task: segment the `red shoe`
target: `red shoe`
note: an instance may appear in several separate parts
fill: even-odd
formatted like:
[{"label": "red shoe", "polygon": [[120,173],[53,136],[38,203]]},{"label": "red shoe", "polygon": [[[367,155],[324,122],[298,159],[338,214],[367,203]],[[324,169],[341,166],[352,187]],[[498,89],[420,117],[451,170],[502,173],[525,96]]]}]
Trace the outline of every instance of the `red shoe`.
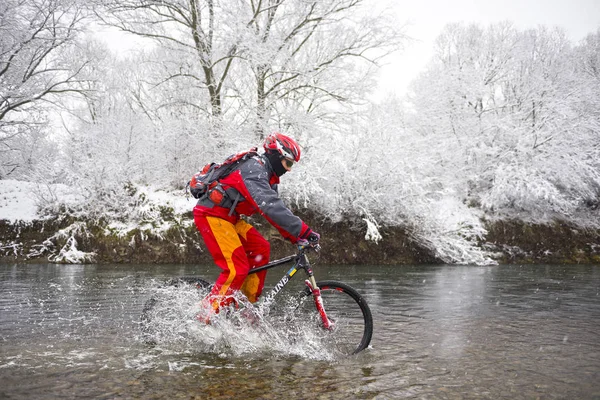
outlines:
[{"label": "red shoe", "polygon": [[196,319],[201,323],[205,324],[206,325],[210,325],[211,323],[211,317],[210,313],[204,313],[202,312],[196,315]]}]

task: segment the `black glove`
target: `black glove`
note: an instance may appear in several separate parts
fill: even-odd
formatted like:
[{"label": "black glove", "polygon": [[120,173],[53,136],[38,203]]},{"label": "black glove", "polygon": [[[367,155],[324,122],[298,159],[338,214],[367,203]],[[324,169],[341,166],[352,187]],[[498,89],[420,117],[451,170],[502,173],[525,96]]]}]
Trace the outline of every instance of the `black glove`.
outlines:
[{"label": "black glove", "polygon": [[320,239],[320,235],[312,230],[309,227],[303,236],[304,237],[298,238],[297,244],[301,246],[314,245],[318,244]]},{"label": "black glove", "polygon": [[311,230],[311,231],[307,237],[307,240],[312,244],[318,244],[320,240],[320,234]]}]

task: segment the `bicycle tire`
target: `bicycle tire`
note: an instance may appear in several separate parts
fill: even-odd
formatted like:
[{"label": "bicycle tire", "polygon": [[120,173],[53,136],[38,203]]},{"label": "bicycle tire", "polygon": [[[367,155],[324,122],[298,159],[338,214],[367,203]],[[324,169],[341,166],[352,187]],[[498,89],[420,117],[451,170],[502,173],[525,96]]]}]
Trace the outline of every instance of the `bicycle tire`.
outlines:
[{"label": "bicycle tire", "polygon": [[343,354],[355,354],[367,348],[371,341],[373,333],[373,320],[371,311],[365,299],[353,287],[338,281],[329,280],[317,282],[328,318],[334,323],[333,328],[329,330],[323,328],[322,320],[316,309],[311,291],[308,287],[302,292],[299,307],[302,308],[299,313],[309,316],[308,327],[318,327],[321,331],[321,338],[326,342],[328,348]]},{"label": "bicycle tire", "polygon": [[[141,328],[143,341],[149,344],[156,344],[161,330],[164,330],[164,326],[157,326],[159,322],[165,325],[165,320],[171,318],[176,322],[180,315],[175,315],[178,311],[174,308],[166,307],[162,307],[165,302],[172,301],[175,297],[173,291],[163,295],[159,291],[151,296],[144,304],[141,314]],[[173,289],[178,288],[184,290],[189,290],[190,286],[198,289],[198,293],[202,290],[206,291],[210,290],[212,284],[199,277],[191,276],[185,276],[169,279],[156,289]]]}]

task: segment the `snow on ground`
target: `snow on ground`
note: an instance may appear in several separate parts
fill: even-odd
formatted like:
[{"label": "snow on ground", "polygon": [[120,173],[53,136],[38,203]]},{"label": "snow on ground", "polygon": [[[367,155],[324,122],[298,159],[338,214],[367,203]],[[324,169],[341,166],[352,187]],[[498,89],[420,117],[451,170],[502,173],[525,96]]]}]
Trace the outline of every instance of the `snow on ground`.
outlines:
[{"label": "snow on ground", "polygon": [[[30,222],[40,217],[37,211],[39,202],[50,201],[50,200],[65,204],[76,204],[85,201],[80,192],[75,188],[63,184],[51,185],[39,185],[35,183],[13,180],[0,180],[0,220],[8,220],[14,223],[19,220]],[[147,187],[137,187],[138,191],[142,192],[150,203],[174,208],[175,214],[181,214],[192,210],[196,202],[194,198],[187,198],[183,190],[179,191],[168,192]]]},{"label": "snow on ground", "polygon": [[138,187],[138,189],[146,195],[148,200],[152,203],[169,207],[172,207],[176,214],[182,214],[191,211],[197,202],[191,195],[186,196],[184,190],[169,192],[154,189],[147,187]]},{"label": "snow on ground", "polygon": [[37,218],[37,199],[35,195],[38,185],[32,183],[13,180],[0,180],[0,219],[8,220],[12,222],[19,220],[29,222]]}]

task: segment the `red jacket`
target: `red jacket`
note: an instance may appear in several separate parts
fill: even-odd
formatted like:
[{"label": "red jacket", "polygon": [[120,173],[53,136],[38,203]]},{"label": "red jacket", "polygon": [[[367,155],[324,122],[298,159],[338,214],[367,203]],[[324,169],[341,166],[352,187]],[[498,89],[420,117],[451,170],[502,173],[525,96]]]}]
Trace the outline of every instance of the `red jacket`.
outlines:
[{"label": "red jacket", "polygon": [[214,216],[228,220],[232,223],[236,223],[242,215],[250,216],[257,213],[262,215],[286,238],[294,243],[300,238],[306,238],[311,231],[307,225],[290,211],[279,197],[277,187],[280,178],[274,173],[269,161],[265,156],[256,156],[242,162],[239,167],[227,176],[219,180],[220,185],[225,195],[222,202],[218,205],[208,197],[200,198],[194,209],[194,215]]}]

